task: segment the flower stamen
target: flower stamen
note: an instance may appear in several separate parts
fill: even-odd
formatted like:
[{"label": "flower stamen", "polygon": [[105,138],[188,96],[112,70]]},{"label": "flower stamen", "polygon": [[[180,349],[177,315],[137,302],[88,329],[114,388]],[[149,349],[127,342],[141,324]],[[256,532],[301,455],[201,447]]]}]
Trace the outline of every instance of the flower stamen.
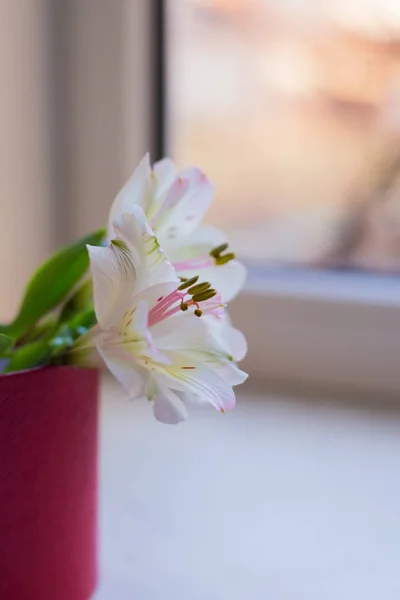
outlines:
[{"label": "flower stamen", "polygon": [[217,291],[213,289],[208,289],[200,293],[198,293],[192,296],[192,300],[195,302],[202,302],[210,299],[217,295]]},{"label": "flower stamen", "polygon": [[203,282],[205,283],[200,283],[189,288],[188,291],[189,294],[194,295],[205,291],[211,287],[211,284],[208,282]]},{"label": "flower stamen", "polygon": [[215,258],[219,257],[221,253],[225,251],[228,247],[228,243],[224,243],[219,246],[215,248],[210,251],[210,255]]},{"label": "flower stamen", "polygon": [[236,256],[235,257],[235,253],[231,252],[227,254],[222,256],[217,257],[215,260],[216,265],[218,266],[226,264],[232,260],[234,260]]},{"label": "flower stamen", "polygon": [[195,276],[189,279],[188,279],[179,285],[178,290],[184,290],[188,288],[197,282],[199,278],[199,276]]},{"label": "flower stamen", "polygon": [[228,249],[228,244],[224,243],[217,247],[212,249],[209,254],[214,259],[216,267],[217,266],[223,265],[235,259],[235,253],[231,252],[225,254],[221,254]]}]

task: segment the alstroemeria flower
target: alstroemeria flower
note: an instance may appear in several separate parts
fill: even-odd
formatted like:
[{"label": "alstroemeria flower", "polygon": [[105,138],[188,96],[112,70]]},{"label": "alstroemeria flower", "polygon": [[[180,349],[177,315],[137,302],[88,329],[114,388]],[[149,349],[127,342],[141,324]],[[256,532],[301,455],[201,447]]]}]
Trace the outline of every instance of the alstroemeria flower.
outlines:
[{"label": "alstroemeria flower", "polygon": [[177,277],[174,269],[161,249],[140,208],[136,205],[129,214],[123,214],[115,225],[114,238],[107,247],[88,246],[93,284],[95,310],[98,323],[87,335],[82,344],[94,345],[108,368],[133,398],[146,397],[153,402],[155,418],[168,423],[177,423],[187,417],[185,402],[190,400],[207,401],[221,411],[233,408],[236,399],[231,386],[244,382],[246,375],[233,363],[233,358],[219,342],[207,320],[199,317],[204,312],[220,318],[221,304],[215,291],[206,283],[199,283],[196,277],[183,283]]},{"label": "alstroemeria flower", "polygon": [[118,223],[124,213],[131,213],[134,206],[141,206],[162,247],[173,264],[179,276],[190,277],[198,274],[201,280],[209,281],[214,288],[219,290],[224,302],[228,302],[237,295],[245,280],[245,269],[241,263],[234,259],[234,254],[229,251],[225,235],[220,230],[202,224],[204,216],[213,198],[214,192],[213,186],[199,169],[191,168],[178,173],[174,163],[167,158],[155,163],[151,169],[149,155],[146,154],[130,179],[116,197],[111,209],[109,219],[109,240],[114,235],[113,230],[114,222]]}]

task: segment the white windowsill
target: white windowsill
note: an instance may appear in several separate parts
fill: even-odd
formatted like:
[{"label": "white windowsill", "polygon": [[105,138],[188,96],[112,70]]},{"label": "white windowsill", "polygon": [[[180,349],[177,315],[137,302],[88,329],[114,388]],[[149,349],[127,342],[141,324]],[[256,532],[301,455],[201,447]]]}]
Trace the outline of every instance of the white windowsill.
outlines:
[{"label": "white windowsill", "polygon": [[252,375],[261,376],[275,382],[322,388],[327,390],[366,391],[388,394],[400,397],[400,277],[341,271],[294,270],[250,268],[245,292],[232,304],[231,313],[236,326],[244,330],[249,341],[249,351],[243,367]]},{"label": "white windowsill", "polygon": [[380,412],[328,404],[324,395],[320,395],[318,405],[296,395],[252,394],[240,388],[236,410],[222,415],[210,408],[196,411],[188,421],[176,427],[165,426],[156,422],[147,401],[130,402],[111,378],[105,378],[102,397],[100,463],[100,580],[96,600],[311,600],[398,600],[400,585],[398,562],[400,523],[398,515],[400,442],[400,422],[398,412],[390,410]]},{"label": "white windowsill", "polygon": [[344,270],[290,269],[254,267],[248,267],[248,277],[246,285],[246,290],[253,293],[280,295],[287,295],[293,297],[297,297],[354,303],[366,305],[396,306],[400,309],[400,276],[359,272]]}]

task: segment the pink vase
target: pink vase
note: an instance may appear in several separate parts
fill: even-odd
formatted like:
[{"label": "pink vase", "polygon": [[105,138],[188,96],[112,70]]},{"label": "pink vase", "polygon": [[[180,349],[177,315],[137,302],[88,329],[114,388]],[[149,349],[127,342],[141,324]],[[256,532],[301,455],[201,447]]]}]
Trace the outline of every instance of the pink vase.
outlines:
[{"label": "pink vase", "polygon": [[49,367],[13,374],[0,376],[0,600],[89,600],[95,589],[97,576],[97,473],[98,419],[98,371],[67,367]]}]

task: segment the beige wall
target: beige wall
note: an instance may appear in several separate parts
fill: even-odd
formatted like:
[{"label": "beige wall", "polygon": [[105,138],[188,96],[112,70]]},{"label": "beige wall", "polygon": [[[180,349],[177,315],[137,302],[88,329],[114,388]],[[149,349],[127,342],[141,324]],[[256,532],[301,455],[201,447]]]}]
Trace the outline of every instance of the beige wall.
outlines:
[{"label": "beige wall", "polygon": [[0,79],[1,83],[0,106],[0,290],[0,319],[8,318],[13,314],[21,289],[32,268],[45,257],[51,247],[51,178],[49,158],[50,143],[47,124],[49,105],[49,94],[47,40],[47,4],[45,0],[37,0],[33,2],[16,2],[12,0],[1,0],[0,5]]},{"label": "beige wall", "polygon": [[151,91],[152,79],[151,56],[151,3],[146,0],[73,0],[57,3],[47,0],[1,0],[0,5],[0,74],[2,85],[0,100],[0,274],[2,282],[0,296],[0,320],[9,319],[14,312],[27,277],[53,248],[104,223],[112,199],[140,157],[151,145]]}]

